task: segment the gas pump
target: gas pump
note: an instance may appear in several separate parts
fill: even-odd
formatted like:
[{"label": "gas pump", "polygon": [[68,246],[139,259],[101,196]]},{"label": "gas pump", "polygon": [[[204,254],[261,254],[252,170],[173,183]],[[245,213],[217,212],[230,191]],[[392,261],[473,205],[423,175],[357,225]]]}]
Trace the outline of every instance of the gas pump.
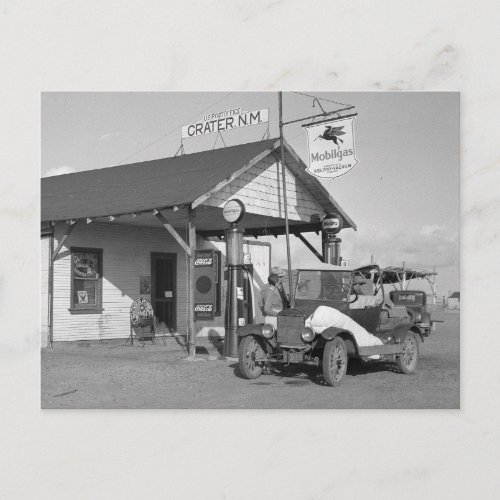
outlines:
[{"label": "gas pump", "polygon": [[323,262],[341,266],[341,244],[342,240],[337,235],[343,227],[342,219],[336,214],[327,214],[322,222],[322,240]]},{"label": "gas pump", "polygon": [[227,202],[223,209],[223,217],[231,226],[225,231],[226,251],[226,263],[228,270],[228,286],[226,316],[226,329],[223,354],[227,357],[236,357],[238,349],[237,336],[237,328],[245,324],[244,302],[243,289],[243,266],[244,262],[243,253],[243,241],[244,229],[237,225],[242,219],[245,213],[245,206],[239,199],[234,199]]}]

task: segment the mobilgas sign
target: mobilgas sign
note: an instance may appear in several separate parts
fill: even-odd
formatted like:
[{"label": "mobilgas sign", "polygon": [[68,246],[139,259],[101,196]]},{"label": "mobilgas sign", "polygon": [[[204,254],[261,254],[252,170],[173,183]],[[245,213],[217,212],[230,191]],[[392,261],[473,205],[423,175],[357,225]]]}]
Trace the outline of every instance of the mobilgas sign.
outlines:
[{"label": "mobilgas sign", "polygon": [[182,138],[188,138],[206,134],[234,129],[268,122],[269,118],[269,109],[264,109],[246,112],[240,108],[234,108],[226,111],[205,115],[201,121],[188,125],[182,127]]},{"label": "mobilgas sign", "polygon": [[324,232],[329,233],[338,233],[343,227],[342,219],[338,215],[334,214],[329,214],[322,220],[322,228]]},{"label": "mobilgas sign", "polygon": [[337,119],[330,120],[304,126],[307,136],[309,160],[309,165],[306,172],[317,177],[326,178],[334,178],[345,174],[351,170],[358,162],[355,155],[354,136],[354,116]]}]

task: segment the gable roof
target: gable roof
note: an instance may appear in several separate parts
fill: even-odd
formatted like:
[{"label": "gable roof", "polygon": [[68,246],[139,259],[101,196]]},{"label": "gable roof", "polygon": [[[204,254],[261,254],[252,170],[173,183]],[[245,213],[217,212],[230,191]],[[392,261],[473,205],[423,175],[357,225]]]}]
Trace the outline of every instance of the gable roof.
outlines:
[{"label": "gable roof", "polygon": [[460,299],[460,292],[453,292],[450,296],[449,298],[456,298]]},{"label": "gable roof", "polygon": [[[212,191],[224,185],[261,159],[279,148],[279,139],[266,140],[173,157],[43,178],[41,180],[41,221],[77,219],[89,217],[98,217],[144,211],[200,202]],[[356,227],[354,223],[329,194],[317,179],[303,173],[305,165],[287,143],[286,152],[293,165],[289,165],[286,158],[287,166],[314,196],[324,211],[338,211],[344,218],[344,227]]]}]

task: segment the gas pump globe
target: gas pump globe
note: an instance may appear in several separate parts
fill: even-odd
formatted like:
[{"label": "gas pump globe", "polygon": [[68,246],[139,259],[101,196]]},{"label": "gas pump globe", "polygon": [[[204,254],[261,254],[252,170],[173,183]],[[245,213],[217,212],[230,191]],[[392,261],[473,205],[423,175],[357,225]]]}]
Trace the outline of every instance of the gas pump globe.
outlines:
[{"label": "gas pump globe", "polygon": [[343,227],[343,222],[341,217],[336,214],[327,214],[322,221],[322,238],[323,262],[337,265],[341,264],[341,244],[342,240],[337,235]]}]

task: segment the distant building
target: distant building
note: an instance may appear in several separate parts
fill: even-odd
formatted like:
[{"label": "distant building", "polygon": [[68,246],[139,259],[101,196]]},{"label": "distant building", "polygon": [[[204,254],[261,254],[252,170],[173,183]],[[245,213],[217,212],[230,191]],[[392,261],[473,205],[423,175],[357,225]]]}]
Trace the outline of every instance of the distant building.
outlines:
[{"label": "distant building", "polygon": [[451,309],[460,309],[460,292],[453,292],[448,299],[448,308]]}]

